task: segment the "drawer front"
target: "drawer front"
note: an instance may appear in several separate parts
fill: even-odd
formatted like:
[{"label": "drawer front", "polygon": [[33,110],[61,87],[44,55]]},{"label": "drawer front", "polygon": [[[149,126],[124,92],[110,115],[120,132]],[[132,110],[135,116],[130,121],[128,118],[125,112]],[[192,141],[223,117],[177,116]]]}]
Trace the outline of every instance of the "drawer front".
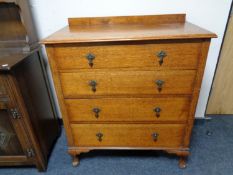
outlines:
[{"label": "drawer front", "polygon": [[85,46],[80,46],[76,45],[63,47],[55,47],[56,53],[56,57],[59,69],[70,69],[111,68],[149,67],[162,68],[168,68],[191,69],[197,69],[198,57],[199,53],[201,44],[199,42],[185,43],[178,42],[176,43],[149,44],[127,45],[119,45]]},{"label": "drawer front", "polygon": [[71,73],[60,73],[61,84],[63,92],[65,98],[70,98],[82,96],[105,95],[121,95],[144,94],[191,94],[196,73],[196,70],[189,70],[177,71],[171,70],[169,71],[87,71]]},{"label": "drawer front", "polygon": [[164,97],[162,98],[110,98],[88,99],[69,99],[65,100],[65,102],[68,113],[69,118],[71,122],[79,121],[83,122],[88,121],[86,122],[117,121],[155,121],[185,121],[188,115],[190,99],[187,97],[178,97],[174,98]]},{"label": "drawer front", "polygon": [[184,132],[185,125],[179,124],[119,124],[71,124],[71,127],[74,138],[74,142],[76,146],[81,146],[86,147],[84,146],[102,147],[106,146],[119,147],[180,147],[182,143],[182,140]]}]

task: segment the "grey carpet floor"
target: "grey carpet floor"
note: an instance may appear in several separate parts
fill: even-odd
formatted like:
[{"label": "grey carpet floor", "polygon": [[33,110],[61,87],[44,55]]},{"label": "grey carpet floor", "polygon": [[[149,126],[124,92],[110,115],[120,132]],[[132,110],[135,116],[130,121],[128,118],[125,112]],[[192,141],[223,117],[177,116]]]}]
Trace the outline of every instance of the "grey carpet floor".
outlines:
[{"label": "grey carpet floor", "polygon": [[[0,168],[0,174],[3,175],[47,175],[233,175],[233,117],[228,116],[226,117],[215,117],[210,121],[198,120],[195,124],[191,144],[191,155],[188,161],[188,167],[183,170],[178,168],[178,159],[176,156],[172,156],[156,151],[103,151],[93,151],[82,155],[81,158],[80,165],[74,168],[71,164],[71,158],[66,152],[66,141],[64,131],[62,133],[55,146],[50,158],[47,172],[43,173],[39,173],[36,169],[31,167],[25,168]],[[213,133],[210,136],[206,134],[209,131]]]}]

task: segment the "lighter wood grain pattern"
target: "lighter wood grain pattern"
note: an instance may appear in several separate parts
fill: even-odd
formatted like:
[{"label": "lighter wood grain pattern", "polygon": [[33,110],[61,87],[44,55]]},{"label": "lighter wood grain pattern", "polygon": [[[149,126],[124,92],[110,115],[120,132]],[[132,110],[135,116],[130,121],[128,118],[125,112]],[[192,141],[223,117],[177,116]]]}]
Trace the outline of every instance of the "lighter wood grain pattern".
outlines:
[{"label": "lighter wood grain pattern", "polygon": [[70,27],[72,26],[89,25],[104,25],[123,24],[128,24],[126,25],[133,24],[150,24],[169,23],[184,23],[185,21],[186,15],[184,14],[175,14],[177,15],[171,14],[167,14],[169,15],[156,15],[136,16],[120,16],[102,17],[98,17],[92,18],[94,17],[72,18],[68,18],[68,22]]},{"label": "lighter wood grain pattern", "polygon": [[[91,95],[89,96],[98,95],[115,95],[150,94],[191,94],[195,76],[197,71],[193,70],[173,71],[112,71],[87,71],[86,72],[60,73],[60,77],[63,93],[65,98],[74,98],[85,95]],[[92,80],[97,81],[96,92],[92,92],[92,87],[88,84]],[[161,91],[159,91],[156,82],[158,80],[165,81]]]},{"label": "lighter wood grain pattern", "polygon": [[63,94],[62,93],[60,82],[59,75],[56,62],[54,58],[55,55],[53,47],[46,47],[46,51],[48,55],[49,59],[49,63],[52,71],[51,71],[55,88],[57,95],[59,104],[63,119],[65,129],[67,137],[68,137],[68,146],[72,146],[73,144],[73,136],[70,128],[68,115],[65,107]]},{"label": "lighter wood grain pattern", "polygon": [[[131,18],[119,17],[120,21],[127,21],[111,24],[106,23],[101,25],[85,25],[91,20],[87,19],[87,22],[79,22],[83,24],[83,25],[68,26],[60,30],[42,41],[42,43],[46,44],[61,43],[81,43],[86,42],[119,41],[147,40],[176,39],[199,38],[207,38],[216,37],[216,35],[208,31],[190,23],[186,22],[180,23],[183,19],[177,22],[176,17],[172,17],[174,22],[170,19],[171,15],[168,15],[167,18],[163,16],[165,23],[156,21],[151,23],[147,24],[145,23],[131,22]],[[105,18],[105,21],[113,21],[113,17],[109,17],[109,19]],[[140,18],[148,19],[152,16],[144,16]],[[94,18],[92,21],[96,21]],[[165,22],[169,20],[169,23]],[[148,21],[144,20],[142,21]]]},{"label": "lighter wood grain pattern", "polygon": [[209,114],[233,114],[233,90],[232,92],[233,83],[232,79],[233,75],[233,59],[232,61],[233,55],[233,17],[231,17],[228,26],[226,35],[224,41],[223,47],[221,53],[220,58],[213,85],[206,113]]},{"label": "lighter wood grain pattern", "polygon": [[[74,141],[76,146],[95,146],[97,147],[106,146],[127,147],[125,146],[140,147],[142,146],[147,147],[155,146],[153,147],[177,147],[181,146],[183,135],[185,125],[179,124],[149,124],[135,124],[131,125],[123,124],[71,124],[72,131],[74,135],[75,140]],[[103,133],[102,141],[98,141],[96,134],[99,133]],[[152,135],[153,133],[157,133],[158,137],[157,141],[154,141]]]},{"label": "lighter wood grain pattern", "polygon": [[[163,69],[167,68],[180,69],[196,69],[198,61],[198,56],[200,49],[200,40],[195,41],[189,41],[185,42],[179,41],[175,42],[166,42],[162,43],[160,42],[152,44],[143,43],[143,42],[133,44],[131,43],[127,45],[111,44],[113,45],[90,45],[86,46],[78,45],[71,45],[67,47],[66,45],[55,47],[56,56],[56,60],[58,64],[58,69],[88,69],[111,68],[117,68],[152,67],[155,69]],[[89,53],[96,56],[91,67],[87,58],[86,58]],[[163,58],[163,62],[160,66],[159,60],[160,61],[159,57],[157,56],[161,51],[165,52],[167,56]]]},{"label": "lighter wood grain pattern", "polygon": [[[129,122],[138,121],[147,121],[151,122],[164,121],[186,121],[188,115],[190,98],[186,97],[178,97],[174,98],[164,97],[162,98],[110,98],[86,99],[69,99],[65,100],[66,107],[68,112],[69,116],[71,122],[80,122],[78,121],[87,122],[94,122],[119,121],[124,122],[131,121]],[[97,119],[93,110],[95,108],[99,108],[100,111]],[[157,113],[153,110],[156,108],[160,108],[161,112]]]},{"label": "lighter wood grain pattern", "polygon": [[193,88],[192,98],[190,108],[189,114],[189,118],[187,122],[186,131],[184,137],[184,145],[185,147],[189,147],[192,130],[193,127],[196,108],[200,92],[202,80],[203,78],[204,70],[208,53],[210,43],[210,39],[203,40],[202,47],[199,58],[199,62],[198,66],[199,68],[197,71],[195,81]]}]

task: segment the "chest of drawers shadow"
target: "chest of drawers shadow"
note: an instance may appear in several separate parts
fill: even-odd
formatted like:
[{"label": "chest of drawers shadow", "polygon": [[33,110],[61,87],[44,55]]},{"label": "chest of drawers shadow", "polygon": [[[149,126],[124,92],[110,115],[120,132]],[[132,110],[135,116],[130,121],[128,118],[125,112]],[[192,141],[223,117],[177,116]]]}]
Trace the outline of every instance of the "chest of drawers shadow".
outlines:
[{"label": "chest of drawers shadow", "polygon": [[189,146],[195,111],[210,41],[216,35],[185,21],[185,14],[163,15],[115,17],[81,18],[69,18],[69,26],[55,33],[42,41],[46,47],[64,123],[68,140],[68,151],[73,157],[73,166],[78,164],[77,156],[81,153],[97,149],[137,149],[162,150],[180,156],[179,166],[183,169],[186,165],[185,159],[189,154]]}]

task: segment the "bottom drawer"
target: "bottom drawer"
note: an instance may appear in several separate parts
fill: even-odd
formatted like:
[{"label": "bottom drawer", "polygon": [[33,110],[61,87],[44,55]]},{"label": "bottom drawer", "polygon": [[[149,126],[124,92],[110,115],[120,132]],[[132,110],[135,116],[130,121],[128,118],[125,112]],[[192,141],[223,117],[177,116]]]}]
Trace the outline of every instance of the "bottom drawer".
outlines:
[{"label": "bottom drawer", "polygon": [[86,147],[106,147],[104,146],[113,147],[179,147],[182,145],[182,141],[184,132],[185,125],[181,124],[71,124],[72,131],[73,133],[75,146]]}]

